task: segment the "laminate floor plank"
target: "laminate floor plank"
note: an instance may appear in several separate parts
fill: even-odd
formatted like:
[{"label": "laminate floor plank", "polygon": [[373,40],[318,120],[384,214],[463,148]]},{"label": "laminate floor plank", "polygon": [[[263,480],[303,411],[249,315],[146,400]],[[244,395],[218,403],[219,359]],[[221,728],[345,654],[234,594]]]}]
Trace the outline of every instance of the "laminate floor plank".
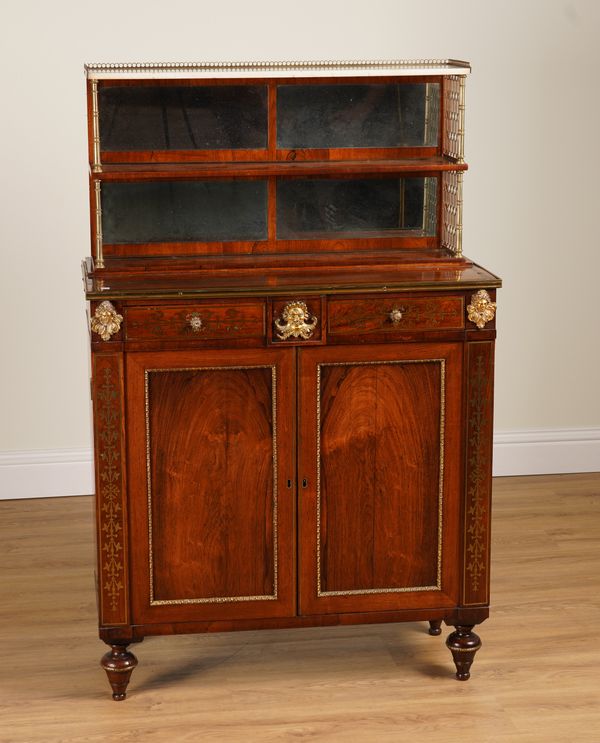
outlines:
[{"label": "laminate floor plank", "polygon": [[133,648],[140,662],[132,677],[127,701],[114,704],[99,660],[106,647],[97,638],[93,570],[94,553],[92,498],[84,497],[0,502],[0,616],[3,668],[0,678],[0,743],[143,743],[174,742],[255,743],[304,740],[319,743],[397,743],[404,740],[426,743],[600,743],[600,644],[595,639],[600,620],[600,474],[499,478],[494,483],[492,614],[478,630],[484,645],[475,658],[470,682],[455,682],[453,665],[443,637],[429,637],[425,623],[322,628],[149,638]]}]

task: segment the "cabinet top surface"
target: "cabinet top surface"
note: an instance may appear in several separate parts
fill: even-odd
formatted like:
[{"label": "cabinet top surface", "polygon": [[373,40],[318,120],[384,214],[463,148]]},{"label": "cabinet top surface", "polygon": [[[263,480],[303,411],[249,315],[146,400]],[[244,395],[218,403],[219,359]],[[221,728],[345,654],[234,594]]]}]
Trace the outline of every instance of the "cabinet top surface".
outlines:
[{"label": "cabinet top surface", "polygon": [[84,286],[87,300],[112,299],[162,299],[246,296],[276,296],[299,292],[306,295],[361,293],[382,293],[404,291],[439,291],[501,287],[501,279],[485,269],[468,261],[441,266],[427,265],[341,267],[334,271],[323,269],[303,270],[273,269],[259,273],[253,271],[189,272],[185,276],[143,272],[137,275],[94,275],[91,258],[83,263]]},{"label": "cabinet top surface", "polygon": [[418,60],[364,60],[342,61],[271,61],[176,63],[89,63],[84,66],[86,77],[91,80],[114,79],[123,79],[232,78],[262,78],[372,76],[468,75],[471,69],[469,62],[453,59],[422,59]]}]

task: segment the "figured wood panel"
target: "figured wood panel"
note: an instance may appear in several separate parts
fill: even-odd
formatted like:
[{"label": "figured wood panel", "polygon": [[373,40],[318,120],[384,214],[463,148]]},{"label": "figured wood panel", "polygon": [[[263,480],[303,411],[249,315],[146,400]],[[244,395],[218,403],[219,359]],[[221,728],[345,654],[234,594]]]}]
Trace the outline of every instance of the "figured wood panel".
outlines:
[{"label": "figured wood panel", "polygon": [[127,340],[171,340],[175,339],[204,340],[261,337],[265,335],[265,309],[262,300],[256,301],[237,301],[228,303],[212,304],[191,303],[186,305],[133,307],[126,310],[126,320],[125,325]]},{"label": "figured wood panel", "polygon": [[272,597],[276,595],[274,564],[273,454],[272,367],[257,368],[156,370],[148,373],[149,435],[149,461],[152,493],[151,516],[153,579],[151,583],[151,602],[187,600],[205,601],[243,596]]},{"label": "figured wood panel", "polygon": [[[301,351],[301,459],[299,475],[308,485],[301,492],[301,613],[351,610],[362,611],[448,605],[457,599],[458,518],[460,503],[459,485],[461,400],[461,356],[459,344],[409,344],[391,347],[331,348]],[[314,449],[308,437],[312,428],[317,442]]]},{"label": "figured wood panel", "polygon": [[293,392],[290,379],[293,359],[274,352],[225,351],[217,352],[171,352],[129,355],[130,412],[138,425],[129,434],[135,489],[132,494],[135,525],[136,619],[146,621],[286,615],[292,612],[293,494],[286,486],[292,478],[291,443]]},{"label": "figured wood panel", "polygon": [[320,366],[321,411],[320,422],[321,495],[320,526],[320,593],[327,594],[343,591],[362,591],[411,588],[439,588],[438,562],[440,489],[441,439],[443,435],[444,360],[328,365]]},{"label": "figured wood panel", "polygon": [[[375,333],[397,333],[407,330],[417,330],[460,329],[464,327],[464,300],[461,296],[447,297],[404,297],[400,295],[381,296],[360,298],[332,298],[328,304],[328,333],[332,335],[353,335]],[[391,313],[396,310],[401,313],[401,319],[396,323],[392,322]]]}]

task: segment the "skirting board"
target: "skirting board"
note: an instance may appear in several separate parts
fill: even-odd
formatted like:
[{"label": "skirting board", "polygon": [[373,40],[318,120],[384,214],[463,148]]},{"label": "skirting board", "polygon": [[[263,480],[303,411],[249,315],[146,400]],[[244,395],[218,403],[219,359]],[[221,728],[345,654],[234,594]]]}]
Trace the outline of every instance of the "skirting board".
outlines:
[{"label": "skirting board", "polygon": [[[589,472],[600,471],[600,427],[583,429],[528,430],[497,432],[494,437],[494,476],[503,476]],[[0,453],[0,500],[45,497],[55,497],[91,494],[94,488],[91,450],[84,448],[64,450],[11,451]]]},{"label": "skirting board", "polygon": [[544,429],[498,432],[494,433],[493,472],[495,476],[503,476],[589,472],[600,472],[600,428],[583,428],[579,429]]},{"label": "skirting board", "polygon": [[66,496],[92,494],[94,490],[92,455],[91,450],[86,448],[63,450],[37,450],[0,452],[0,500]]}]

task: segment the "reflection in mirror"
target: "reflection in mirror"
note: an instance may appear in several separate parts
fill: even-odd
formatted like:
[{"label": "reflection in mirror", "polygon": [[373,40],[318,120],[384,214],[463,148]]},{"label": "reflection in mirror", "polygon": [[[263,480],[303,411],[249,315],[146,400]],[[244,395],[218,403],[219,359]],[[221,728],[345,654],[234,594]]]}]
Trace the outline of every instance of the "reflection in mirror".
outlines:
[{"label": "reflection in mirror", "polygon": [[437,177],[406,177],[399,178],[341,179],[279,179],[277,186],[277,238],[282,239],[324,237],[328,235],[352,237],[363,236],[375,237],[396,236],[432,236],[436,234],[437,218]]},{"label": "reflection in mirror", "polygon": [[438,83],[411,83],[407,84],[346,84],[280,85],[277,90],[277,147],[286,149],[295,148],[402,147],[437,146],[440,114],[440,92]]},{"label": "reflection in mirror", "polygon": [[102,222],[104,242],[108,244],[126,244],[160,242],[199,242],[267,239],[267,189],[265,181],[230,181],[214,180],[207,181],[107,182],[102,184]]},{"label": "reflection in mirror", "polygon": [[224,86],[104,86],[99,89],[100,137],[102,151],[254,149],[267,147],[267,90],[265,86]]}]

